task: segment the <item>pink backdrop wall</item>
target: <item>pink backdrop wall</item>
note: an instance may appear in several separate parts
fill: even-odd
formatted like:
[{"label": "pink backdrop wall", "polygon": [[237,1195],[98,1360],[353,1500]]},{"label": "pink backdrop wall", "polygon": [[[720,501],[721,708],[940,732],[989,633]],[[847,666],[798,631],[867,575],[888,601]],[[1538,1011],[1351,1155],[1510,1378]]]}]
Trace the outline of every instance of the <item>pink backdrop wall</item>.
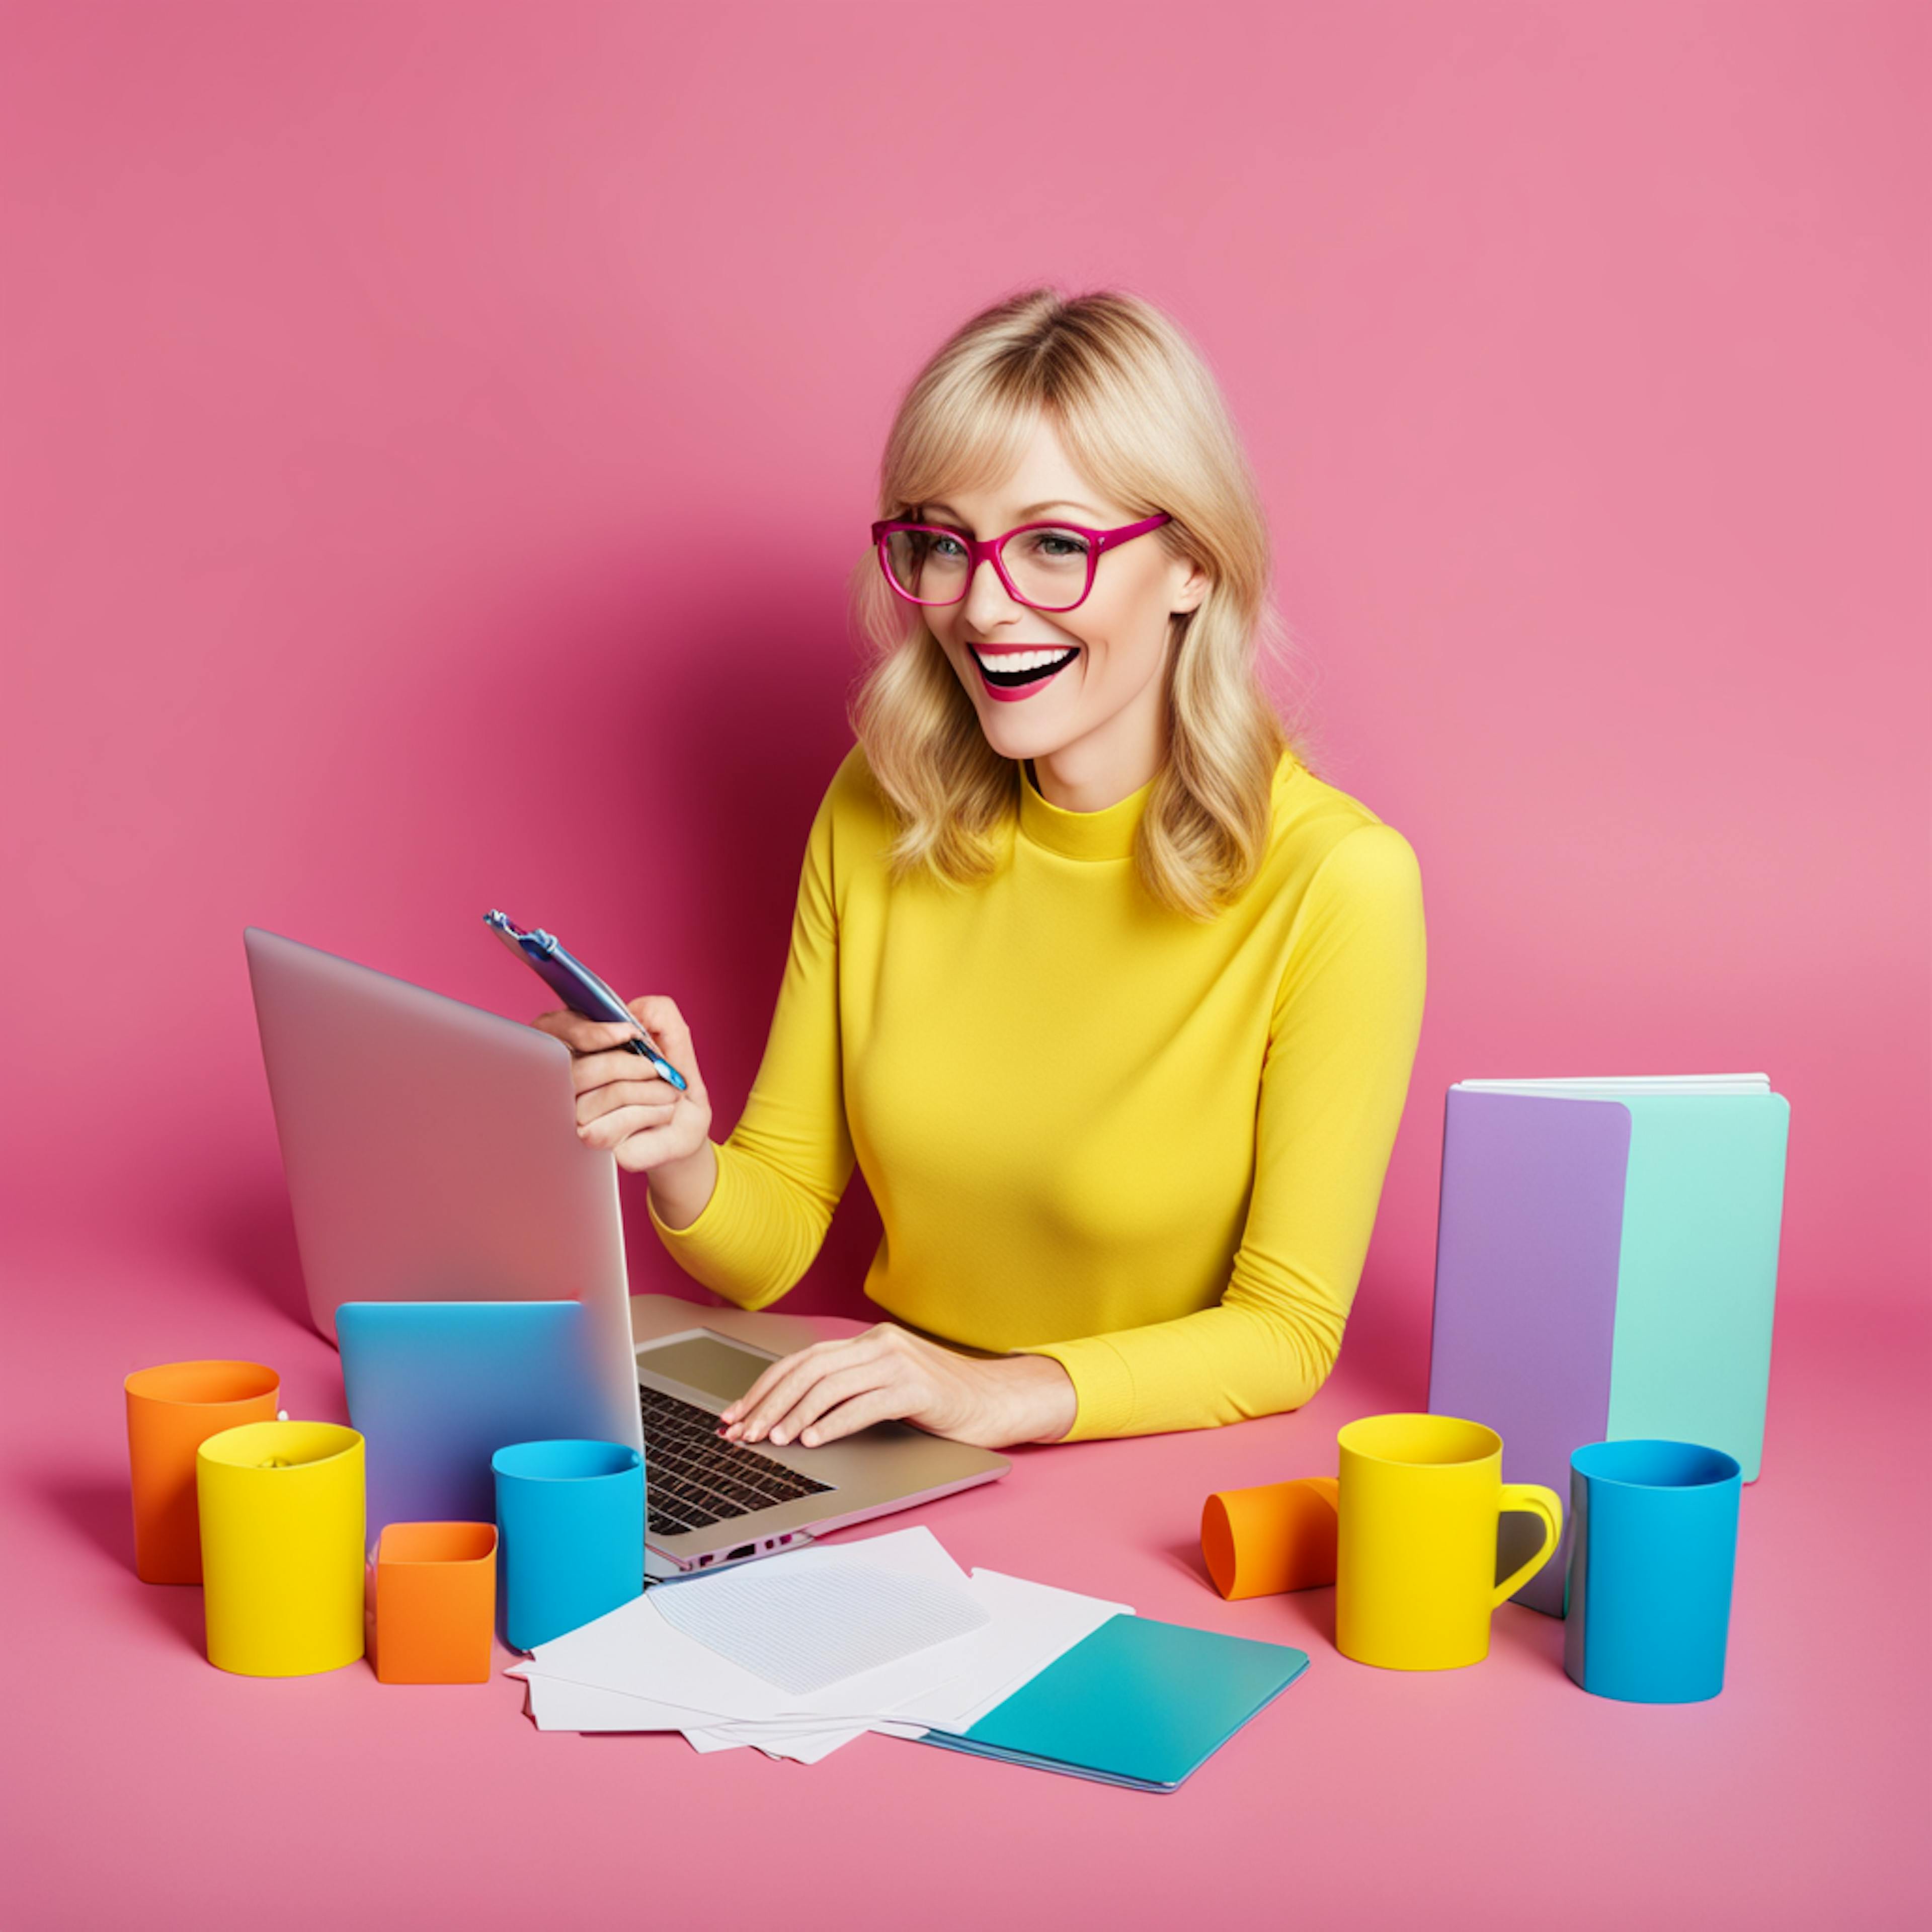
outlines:
[{"label": "pink backdrop wall", "polygon": [[[1231,1915],[1270,1922],[1283,1793],[1304,1825],[1287,1894],[1324,1924],[1916,1923],[1900,1846],[1922,1828],[1932,596],[1927,570],[1931,11],[1914,4],[0,6],[0,1210],[19,1828],[34,1924],[212,1923],[200,1904],[137,1913],[124,1888],[199,1901],[196,1792],[232,1804],[234,1897],[338,1924],[386,1898],[446,1906],[412,1834],[474,1864],[474,1923],[530,1923],[550,1886],[596,1884],[634,1913],[639,1808],[675,1846],[754,1807],[782,1868],[832,1868],[878,1820],[868,1870],[934,1923],[1024,1924],[1004,1896],[1024,1864],[1052,1922],[1178,1922],[1211,1873]],[[1218,1436],[1047,1452],[1001,1486],[945,1507],[969,1559],[1318,1652],[1310,1688],[1179,1798],[1172,1836],[1118,1797],[867,1742],[820,1772],[533,1738],[509,1688],[386,1703],[365,1672],[297,1687],[218,1678],[184,1593],[143,1592],[130,1574],[116,1382],[128,1367],[199,1352],[262,1354],[299,1411],[339,1412],[328,1352],[295,1325],[295,1261],[238,934],[263,923],[494,1007],[526,1014],[532,991],[477,919],[496,903],[542,920],[629,988],[673,991],[686,1004],[727,1123],[748,1086],[781,968],[798,854],[817,797],[846,744],[844,579],[860,550],[880,438],[922,357],[974,308],[1036,279],[1126,285],[1166,304],[1198,336],[1245,427],[1274,525],[1318,764],[1411,837],[1430,898],[1430,1010],[1407,1121],[1336,1382],[1304,1414]],[[1572,1691],[1545,1620],[1499,1618],[1499,1658],[1474,1676],[1398,1685],[1328,1652],[1314,1598],[1223,1606],[1189,1566],[1201,1493],[1317,1466],[1349,1414],[1419,1402],[1424,1389],[1442,1089],[1463,1075],[1766,1069],[1794,1108],[1767,1480],[1747,1499],[1736,1684],[1718,1705],[1664,1719]],[[872,1226],[861,1201],[794,1305],[854,1310]],[[312,1857],[261,1762],[324,1766]],[[1495,1821],[1513,1819],[1514,1911],[1498,1916]],[[677,1284],[638,1216],[640,1288]],[[961,1862],[940,1828],[1021,1862]],[[856,1922],[816,1894],[800,1923]]]},{"label": "pink backdrop wall", "polygon": [[[1441,1088],[1464,1074],[1765,1067],[1794,1103],[1785,1315],[1875,1316],[1924,1269],[1928,1150],[1926,477],[1923,128],[1908,113],[1928,18],[1916,8],[1256,8],[1192,38],[1133,8],[1054,29],[1020,8],[914,60],[851,12],[576,8],[268,9],[9,9],[4,758],[8,1086],[0,1170],[12,1220],[71,1233],[122,1220],[285,1274],[290,1254],[238,934],[257,921],[511,1012],[532,1001],[477,920],[493,902],[556,926],[628,990],[671,989],[686,1003],[728,1121],[762,1044],[803,830],[845,742],[843,574],[861,548],[878,448],[898,390],[945,330],[987,298],[1037,278],[1143,290],[1195,330],[1232,394],[1266,492],[1322,768],[1409,834],[1425,866],[1433,952],[1428,1026],[1354,1340],[1415,1366],[1429,1282]],[[808,1293],[846,1306],[869,1237],[861,1203]]]},{"label": "pink backdrop wall", "polygon": [[[1765,1067],[1794,1102],[1785,1311],[1874,1315],[1924,1271],[1928,1244],[1927,628],[1923,123],[1910,118],[1928,17],[1914,7],[1557,8],[1231,8],[1196,36],[1160,10],[1112,8],[1055,28],[1021,8],[911,58],[857,10],[514,8],[8,9],[4,759],[8,1088],[0,1171],[15,1216],[69,1232],[124,1219],[274,1273],[290,1257],[238,932],[257,921],[507,1011],[531,1001],[477,922],[493,902],[556,926],[628,990],[671,989],[686,1004],[728,1121],[756,1065],[805,826],[845,742],[843,575],[862,545],[875,456],[898,390],[945,330],[989,297],[1038,278],[1142,290],[1195,331],[1230,392],[1262,477],[1322,766],[1411,836],[1425,866],[1433,956],[1427,1030],[1354,1340],[1415,1366],[1429,1282],[1441,1088],[1464,1074]],[[869,1237],[857,1212],[808,1293],[846,1304]]]}]

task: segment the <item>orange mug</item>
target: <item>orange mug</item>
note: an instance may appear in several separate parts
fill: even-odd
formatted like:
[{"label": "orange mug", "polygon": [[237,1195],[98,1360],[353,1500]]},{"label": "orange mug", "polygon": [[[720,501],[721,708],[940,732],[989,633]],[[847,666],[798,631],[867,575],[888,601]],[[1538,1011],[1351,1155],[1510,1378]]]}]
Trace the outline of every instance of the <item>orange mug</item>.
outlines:
[{"label": "orange mug", "polygon": [[278,1372],[257,1363],[225,1360],[196,1360],[164,1364],[130,1373],[124,1384],[137,1575],[147,1583],[200,1584],[202,1578],[196,1486],[196,1455],[200,1444],[208,1438],[241,1424],[275,1420],[280,1403]]}]

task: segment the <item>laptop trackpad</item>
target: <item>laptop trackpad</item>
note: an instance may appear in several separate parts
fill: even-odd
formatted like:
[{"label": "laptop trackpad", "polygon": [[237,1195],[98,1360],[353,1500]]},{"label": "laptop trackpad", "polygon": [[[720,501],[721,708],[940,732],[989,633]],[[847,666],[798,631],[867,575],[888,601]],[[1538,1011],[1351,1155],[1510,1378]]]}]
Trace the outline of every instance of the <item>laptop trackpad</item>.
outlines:
[{"label": "laptop trackpad", "polygon": [[638,1366],[653,1373],[728,1402],[746,1393],[773,1360],[708,1333],[673,1340],[659,1346],[642,1347],[636,1352]]}]

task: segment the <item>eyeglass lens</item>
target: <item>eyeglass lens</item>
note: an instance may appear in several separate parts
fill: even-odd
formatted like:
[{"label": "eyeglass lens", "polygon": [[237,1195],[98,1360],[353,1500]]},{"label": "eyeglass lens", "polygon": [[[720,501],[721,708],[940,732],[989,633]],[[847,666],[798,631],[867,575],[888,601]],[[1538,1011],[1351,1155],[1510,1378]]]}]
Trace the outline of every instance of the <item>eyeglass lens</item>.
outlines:
[{"label": "eyeglass lens", "polygon": [[[1076,531],[1044,527],[1016,531],[1004,538],[998,554],[1006,574],[1023,601],[1046,609],[1070,608],[1081,600],[1088,588],[1090,540]],[[969,573],[967,549],[956,534],[940,529],[922,527],[890,532],[884,547],[887,567],[895,585],[906,596],[929,604],[956,602],[967,593]]]}]

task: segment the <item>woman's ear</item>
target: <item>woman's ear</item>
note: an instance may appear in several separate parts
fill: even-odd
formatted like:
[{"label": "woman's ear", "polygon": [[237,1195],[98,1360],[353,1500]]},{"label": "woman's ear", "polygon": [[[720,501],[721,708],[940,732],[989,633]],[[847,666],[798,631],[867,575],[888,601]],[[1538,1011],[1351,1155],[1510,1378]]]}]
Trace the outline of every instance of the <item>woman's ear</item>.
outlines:
[{"label": "woman's ear", "polygon": [[1178,588],[1171,605],[1171,615],[1189,614],[1198,608],[1211,586],[1212,578],[1206,567],[1197,560],[1186,556],[1178,560],[1186,567],[1186,573]]}]

